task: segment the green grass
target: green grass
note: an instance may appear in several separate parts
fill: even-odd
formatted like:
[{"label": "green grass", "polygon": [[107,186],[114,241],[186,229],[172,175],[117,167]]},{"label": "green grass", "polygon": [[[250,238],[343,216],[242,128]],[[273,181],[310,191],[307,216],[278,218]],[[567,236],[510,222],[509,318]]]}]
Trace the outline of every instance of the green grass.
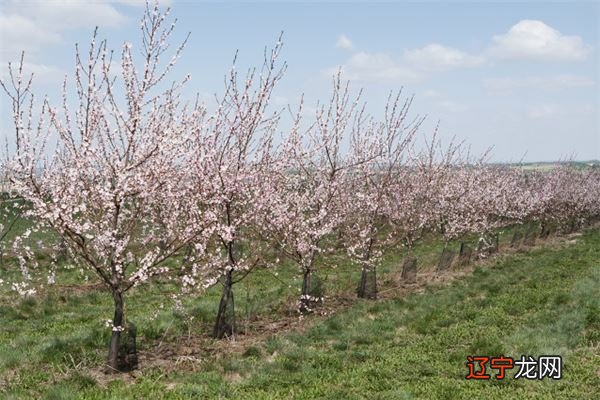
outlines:
[{"label": "green grass", "polygon": [[[586,233],[572,245],[518,252],[490,260],[476,268],[472,275],[447,285],[430,285],[418,293],[374,301],[359,301],[327,318],[314,315],[306,318],[306,329],[258,335],[256,318],[295,318],[285,314],[297,296],[298,282],[293,265],[282,267],[277,278],[262,271],[236,286],[236,304],[242,329],[247,316],[251,335],[241,338],[242,348],[236,351],[214,351],[228,346],[206,339],[218,305],[218,287],[201,296],[184,297],[185,313],[173,311],[167,296],[175,289],[168,281],[134,290],[127,298],[127,314],[138,326],[138,347],[148,353],[160,345],[190,341],[190,346],[205,345],[192,353],[200,361],[192,367],[142,363],[142,372],[135,378],[100,378],[97,373],[104,360],[109,332],[103,321],[111,317],[111,302],[108,294],[92,290],[81,293],[68,288],[46,291],[38,298],[15,301],[4,288],[0,293],[0,398],[85,399],[193,398],[208,399],[391,399],[544,398],[595,399],[600,392],[600,230]],[[563,379],[559,381],[513,380],[512,373],[503,381],[467,381],[466,355],[503,355],[509,356],[558,354],[564,357]],[[321,272],[329,295],[349,295],[358,278],[358,270],[342,266]],[[433,265],[442,245],[434,241],[414,249],[424,267]],[[391,253],[381,269],[381,282],[389,280],[402,257]],[[63,277],[75,281],[74,270],[62,270]]]}]

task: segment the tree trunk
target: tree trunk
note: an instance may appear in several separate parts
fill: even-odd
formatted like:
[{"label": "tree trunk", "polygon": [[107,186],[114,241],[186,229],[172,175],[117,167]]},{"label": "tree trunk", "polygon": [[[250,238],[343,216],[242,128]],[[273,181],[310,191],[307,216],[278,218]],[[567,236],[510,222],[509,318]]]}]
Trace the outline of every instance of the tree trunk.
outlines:
[{"label": "tree trunk", "polygon": [[368,271],[366,266],[362,267],[361,277],[358,288],[357,292],[358,298],[366,298],[366,288]]},{"label": "tree trunk", "polygon": [[124,304],[123,295],[120,291],[116,290],[113,293],[114,305],[115,307],[113,321],[113,327],[111,340],[109,349],[108,364],[109,370],[112,372],[120,372],[119,365],[119,353],[121,338],[121,330],[123,327],[123,316]]},{"label": "tree trunk", "polygon": [[448,241],[446,240],[438,261],[437,272],[444,272],[450,269],[455,255],[453,251],[449,249],[448,245]]},{"label": "tree trunk", "polygon": [[540,236],[541,238],[545,238],[546,236],[546,225],[545,220],[542,219],[541,223],[540,224]]},{"label": "tree trunk", "polygon": [[472,250],[465,241],[461,241],[459,253],[459,264],[463,266],[468,265],[471,260],[472,252]]},{"label": "tree trunk", "polygon": [[377,299],[377,293],[376,272],[375,268],[369,268],[365,265],[363,265],[360,282],[358,287],[357,294],[359,298],[373,299]]},{"label": "tree trunk", "polygon": [[491,252],[494,253],[498,253],[499,251],[499,244],[500,246],[499,239],[499,234],[497,231],[492,238],[492,247]]},{"label": "tree trunk", "polygon": [[301,295],[299,311],[303,314],[311,312],[310,289],[311,272],[310,268],[306,268],[303,273],[303,281]]},{"label": "tree trunk", "polygon": [[220,339],[224,338],[226,336],[232,336],[235,332],[235,312],[233,292],[233,272],[229,271],[225,276],[225,279],[223,283],[223,291],[213,332],[213,337]]}]

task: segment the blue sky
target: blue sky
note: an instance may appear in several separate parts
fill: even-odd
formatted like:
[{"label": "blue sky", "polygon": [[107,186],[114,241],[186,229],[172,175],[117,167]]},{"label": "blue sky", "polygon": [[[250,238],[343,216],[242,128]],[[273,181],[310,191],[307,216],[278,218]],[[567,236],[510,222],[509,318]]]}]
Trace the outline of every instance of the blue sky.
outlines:
[{"label": "blue sky", "polygon": [[[362,88],[371,112],[380,116],[388,93],[403,86],[406,94],[415,94],[414,112],[429,115],[424,130],[429,132],[440,119],[442,136],[446,141],[454,136],[469,143],[476,152],[493,146],[492,161],[517,161],[523,157],[529,161],[554,160],[572,156],[578,160],[600,159],[599,79],[600,2],[375,2],[220,2],[172,0],[167,2],[178,21],[175,41],[191,31],[190,40],[173,77],[192,73],[190,89],[208,99],[212,93],[219,92],[234,53],[238,48],[241,67],[260,63],[264,47],[275,43],[280,32],[284,32],[283,58],[290,66],[273,99],[277,105],[296,104],[301,93],[305,93],[307,104],[311,106],[328,98],[331,76],[340,67],[355,89]],[[0,0],[0,76],[6,78],[6,62],[17,59],[21,49],[25,49],[29,69],[36,72],[37,90],[57,100],[62,77],[72,71],[74,42],[87,43],[95,25],[100,25],[100,37],[106,37],[111,47],[118,49],[123,41],[139,43],[138,23],[143,9],[144,0],[22,0]],[[6,120],[10,115],[4,98],[0,138],[10,134]]]}]

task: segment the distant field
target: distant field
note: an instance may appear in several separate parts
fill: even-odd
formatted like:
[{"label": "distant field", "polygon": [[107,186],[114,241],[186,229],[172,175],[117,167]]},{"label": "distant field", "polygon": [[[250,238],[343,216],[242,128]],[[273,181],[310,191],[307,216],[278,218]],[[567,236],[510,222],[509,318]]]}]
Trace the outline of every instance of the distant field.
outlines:
[{"label": "distant field", "polygon": [[563,163],[557,162],[550,162],[530,163],[516,164],[514,165],[525,170],[532,170],[547,171],[553,169],[557,167],[565,164],[574,165],[584,168],[595,167],[600,167],[600,161],[594,161],[568,162]]},{"label": "distant field", "polygon": [[[330,296],[320,312],[331,316],[310,315],[301,326],[296,315],[290,313],[299,282],[293,280],[293,270],[284,268],[278,277],[260,272],[236,289],[236,302],[242,334],[235,342],[220,342],[207,338],[219,295],[217,289],[200,298],[187,298],[184,302],[186,312],[175,311],[163,299],[174,289],[168,282],[131,293],[128,316],[139,325],[140,371],[115,377],[101,373],[109,331],[102,322],[111,315],[111,300],[92,285],[82,289],[64,285],[46,292],[36,299],[16,301],[3,289],[0,306],[0,396],[9,399],[127,399],[154,398],[177,399],[197,398],[266,399],[311,399],[498,398],[595,399],[600,391],[600,231],[596,229],[580,237],[552,240],[552,246],[503,255],[479,264],[473,272],[447,286],[444,279],[428,279],[428,268],[422,270],[420,287],[399,288],[396,280],[398,255],[391,255],[382,269],[382,300],[354,302],[352,290],[358,275],[341,267],[324,275],[338,274],[339,287],[328,287]],[[558,354],[565,360],[562,381],[503,380],[486,382],[465,380],[467,354],[512,356]],[[425,266],[434,264],[440,243],[428,243],[417,250]],[[63,271],[66,278],[79,272]]]},{"label": "distant field", "polygon": [[561,165],[559,164],[548,163],[545,163],[541,164],[524,164],[519,167],[525,170],[535,170],[544,171],[553,169]]}]

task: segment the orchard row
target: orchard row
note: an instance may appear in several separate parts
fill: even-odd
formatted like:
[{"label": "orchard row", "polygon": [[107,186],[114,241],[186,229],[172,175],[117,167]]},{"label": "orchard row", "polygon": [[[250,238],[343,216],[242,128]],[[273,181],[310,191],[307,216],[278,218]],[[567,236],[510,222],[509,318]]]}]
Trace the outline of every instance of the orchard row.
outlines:
[{"label": "orchard row", "polygon": [[[286,68],[279,61],[281,42],[265,53],[264,64],[242,76],[232,67],[223,92],[212,109],[199,101],[185,101],[182,91],[190,77],[169,84],[166,79],[186,43],[176,48],[171,62],[162,62],[174,24],[167,24],[167,13],[149,7],[141,20],[142,39],[140,49],[125,43],[120,52],[120,62],[95,34],[87,53],[77,52],[73,81],[65,80],[63,105],[56,107],[47,99],[35,99],[31,77],[23,75],[22,63],[10,67],[10,80],[1,83],[12,103],[15,131],[1,168],[21,214],[34,224],[9,243],[22,277],[10,283],[17,294],[32,295],[40,282],[54,281],[39,276],[55,274],[56,261],[50,267],[37,265],[29,239],[33,231],[50,231],[75,263],[95,274],[115,301],[109,361],[111,369],[120,370],[119,351],[122,332],[128,328],[123,313],[126,292],[163,274],[177,280],[183,293],[197,293],[219,283],[223,290],[213,334],[219,338],[233,334],[232,314],[234,285],[258,269],[277,269],[283,258],[296,264],[303,281],[298,311],[306,314],[321,300],[313,295],[311,279],[324,260],[343,249],[348,258],[348,268],[360,269],[359,297],[376,296],[375,272],[386,251],[403,245],[407,254],[424,235],[438,234],[447,241],[478,233],[481,252],[493,244],[492,235],[507,225],[538,223],[542,229],[575,227],[600,216],[600,170],[562,166],[546,172],[486,164],[487,153],[475,158],[460,144],[441,145],[437,131],[423,135],[423,118],[411,114],[412,97],[391,94],[380,119],[368,114],[359,93],[355,97],[347,82],[335,76],[330,100],[308,113],[302,99],[297,109],[277,110],[271,104],[272,95]],[[0,236],[5,237],[13,218],[5,214],[0,222]]]}]

